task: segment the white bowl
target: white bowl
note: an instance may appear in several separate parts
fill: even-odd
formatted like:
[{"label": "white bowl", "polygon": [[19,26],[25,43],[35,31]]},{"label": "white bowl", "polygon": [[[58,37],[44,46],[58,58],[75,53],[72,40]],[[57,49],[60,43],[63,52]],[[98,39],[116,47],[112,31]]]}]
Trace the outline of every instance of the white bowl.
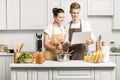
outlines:
[{"label": "white bowl", "polygon": [[33,61],[33,59],[26,59],[22,61],[25,63],[32,63]]}]

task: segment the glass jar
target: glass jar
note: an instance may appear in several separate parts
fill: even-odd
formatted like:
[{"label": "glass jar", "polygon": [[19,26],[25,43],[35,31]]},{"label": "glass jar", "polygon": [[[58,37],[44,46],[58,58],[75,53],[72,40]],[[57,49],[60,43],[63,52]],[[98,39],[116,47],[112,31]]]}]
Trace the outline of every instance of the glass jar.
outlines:
[{"label": "glass jar", "polygon": [[33,61],[33,63],[37,63],[36,62],[37,53],[32,53]]},{"label": "glass jar", "polygon": [[42,52],[41,51],[38,55],[37,53],[36,60],[37,65],[38,64],[42,64],[44,61],[44,57]]},{"label": "glass jar", "polygon": [[110,43],[110,50],[113,52],[120,52],[120,43],[112,41]]},{"label": "glass jar", "polygon": [[8,52],[8,48],[7,45],[5,45],[4,50],[4,52]]}]

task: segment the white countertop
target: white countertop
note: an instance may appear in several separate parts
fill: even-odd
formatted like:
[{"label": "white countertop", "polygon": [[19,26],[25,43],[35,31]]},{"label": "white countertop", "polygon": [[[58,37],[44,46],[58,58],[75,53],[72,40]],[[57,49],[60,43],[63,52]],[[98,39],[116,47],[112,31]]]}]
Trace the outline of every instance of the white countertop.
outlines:
[{"label": "white countertop", "polygon": [[[14,55],[14,53],[10,53],[4,52],[0,52],[0,56],[3,56],[8,55],[6,56],[10,55]],[[116,55],[120,56],[120,53],[116,53],[110,52],[110,55],[115,56]]]},{"label": "white countertop", "polygon": [[117,65],[112,62],[106,63],[92,63],[86,62],[82,60],[70,60],[72,61],[65,62],[51,61],[46,61],[42,64],[38,64],[30,63],[32,64],[20,63],[11,63],[10,66],[12,68],[22,68],[26,67],[30,68],[39,67],[114,67]]},{"label": "white countertop", "polygon": [[14,53],[10,53],[4,52],[0,52],[0,56],[5,56],[14,55]]},{"label": "white countertop", "polygon": [[116,53],[110,52],[110,55],[113,56],[117,55],[120,56],[120,53]]},{"label": "white countertop", "polygon": [[[0,52],[0,56],[2,55],[6,56],[4,55],[14,55],[14,53],[12,53]],[[110,52],[110,55],[115,56],[116,55],[120,56],[120,53],[114,53]]]}]

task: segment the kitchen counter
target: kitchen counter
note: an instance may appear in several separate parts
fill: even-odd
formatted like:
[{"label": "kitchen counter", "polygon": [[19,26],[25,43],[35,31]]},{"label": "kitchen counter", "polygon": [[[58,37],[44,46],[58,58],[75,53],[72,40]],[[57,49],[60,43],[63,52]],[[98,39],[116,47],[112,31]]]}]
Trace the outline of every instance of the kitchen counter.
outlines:
[{"label": "kitchen counter", "polygon": [[118,56],[116,55],[120,56],[120,53],[116,53],[110,52],[110,56]]},{"label": "kitchen counter", "polygon": [[21,64],[17,63],[12,63],[10,64],[11,72],[11,80],[107,80],[105,79],[110,80],[115,80],[115,70],[116,64],[112,62],[106,63],[93,63],[85,62],[82,60],[73,60],[66,62],[50,61],[46,61],[42,64],[32,64],[34,63],[30,64],[20,63]]},{"label": "kitchen counter", "polygon": [[3,55],[1,56],[5,55],[3,56],[7,55],[5,56],[14,55],[14,53],[10,53],[4,52],[0,52],[0,56]]},{"label": "kitchen counter", "polygon": [[[118,62],[120,61],[119,59],[120,53],[112,53],[111,51],[110,56],[111,56],[115,57],[112,59],[117,60],[118,58],[117,65],[117,67],[116,67],[116,64],[112,63],[113,62],[107,63],[88,63],[83,61],[77,60],[79,61],[74,60],[76,61],[61,62],[55,61],[45,61],[45,63],[41,64],[23,64],[25,63],[17,64],[13,63],[14,61],[14,55],[15,54],[11,53],[0,52],[0,58],[1,64],[0,62],[1,67],[0,72],[2,76],[1,75],[0,80],[4,80],[5,78],[10,79],[11,76],[11,80],[59,80],[57,79],[62,80],[97,80],[96,78],[98,78],[98,80],[117,80],[115,78],[115,67],[118,68],[117,69],[117,73],[119,73],[119,64]],[[42,79],[38,79],[41,78],[38,76],[44,76],[47,78],[42,77]],[[117,75],[118,75],[119,78],[119,75],[120,74],[116,74]],[[91,78],[93,79],[88,79]],[[6,76],[5,74],[6,72]],[[83,76],[84,75],[86,76]],[[108,76],[105,76],[106,75]],[[100,78],[101,77],[103,78]]]},{"label": "kitchen counter", "polygon": [[20,63],[21,64],[17,63],[14,63],[10,64],[11,69],[12,68],[15,68],[20,67],[20,68],[24,67],[22,68],[27,67],[33,67],[31,68],[36,67],[114,67],[117,65],[112,62],[106,63],[92,63],[86,62],[82,60],[72,60],[67,62],[51,61],[46,61],[42,64],[37,64],[31,63],[33,64]]},{"label": "kitchen counter", "polygon": [[[10,53],[4,52],[0,52],[0,56],[3,55],[14,55],[14,53]],[[111,56],[116,55],[120,55],[120,53],[116,53],[110,52],[110,56],[113,55]]]}]

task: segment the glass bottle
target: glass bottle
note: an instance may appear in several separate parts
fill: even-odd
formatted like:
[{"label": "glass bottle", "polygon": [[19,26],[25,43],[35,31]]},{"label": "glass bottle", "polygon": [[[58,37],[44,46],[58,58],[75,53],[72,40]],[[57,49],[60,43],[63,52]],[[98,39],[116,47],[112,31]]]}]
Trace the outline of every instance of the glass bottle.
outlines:
[{"label": "glass bottle", "polygon": [[44,57],[42,52],[39,52],[39,54],[37,54],[36,59],[36,63],[38,64],[42,64],[44,61]]}]

